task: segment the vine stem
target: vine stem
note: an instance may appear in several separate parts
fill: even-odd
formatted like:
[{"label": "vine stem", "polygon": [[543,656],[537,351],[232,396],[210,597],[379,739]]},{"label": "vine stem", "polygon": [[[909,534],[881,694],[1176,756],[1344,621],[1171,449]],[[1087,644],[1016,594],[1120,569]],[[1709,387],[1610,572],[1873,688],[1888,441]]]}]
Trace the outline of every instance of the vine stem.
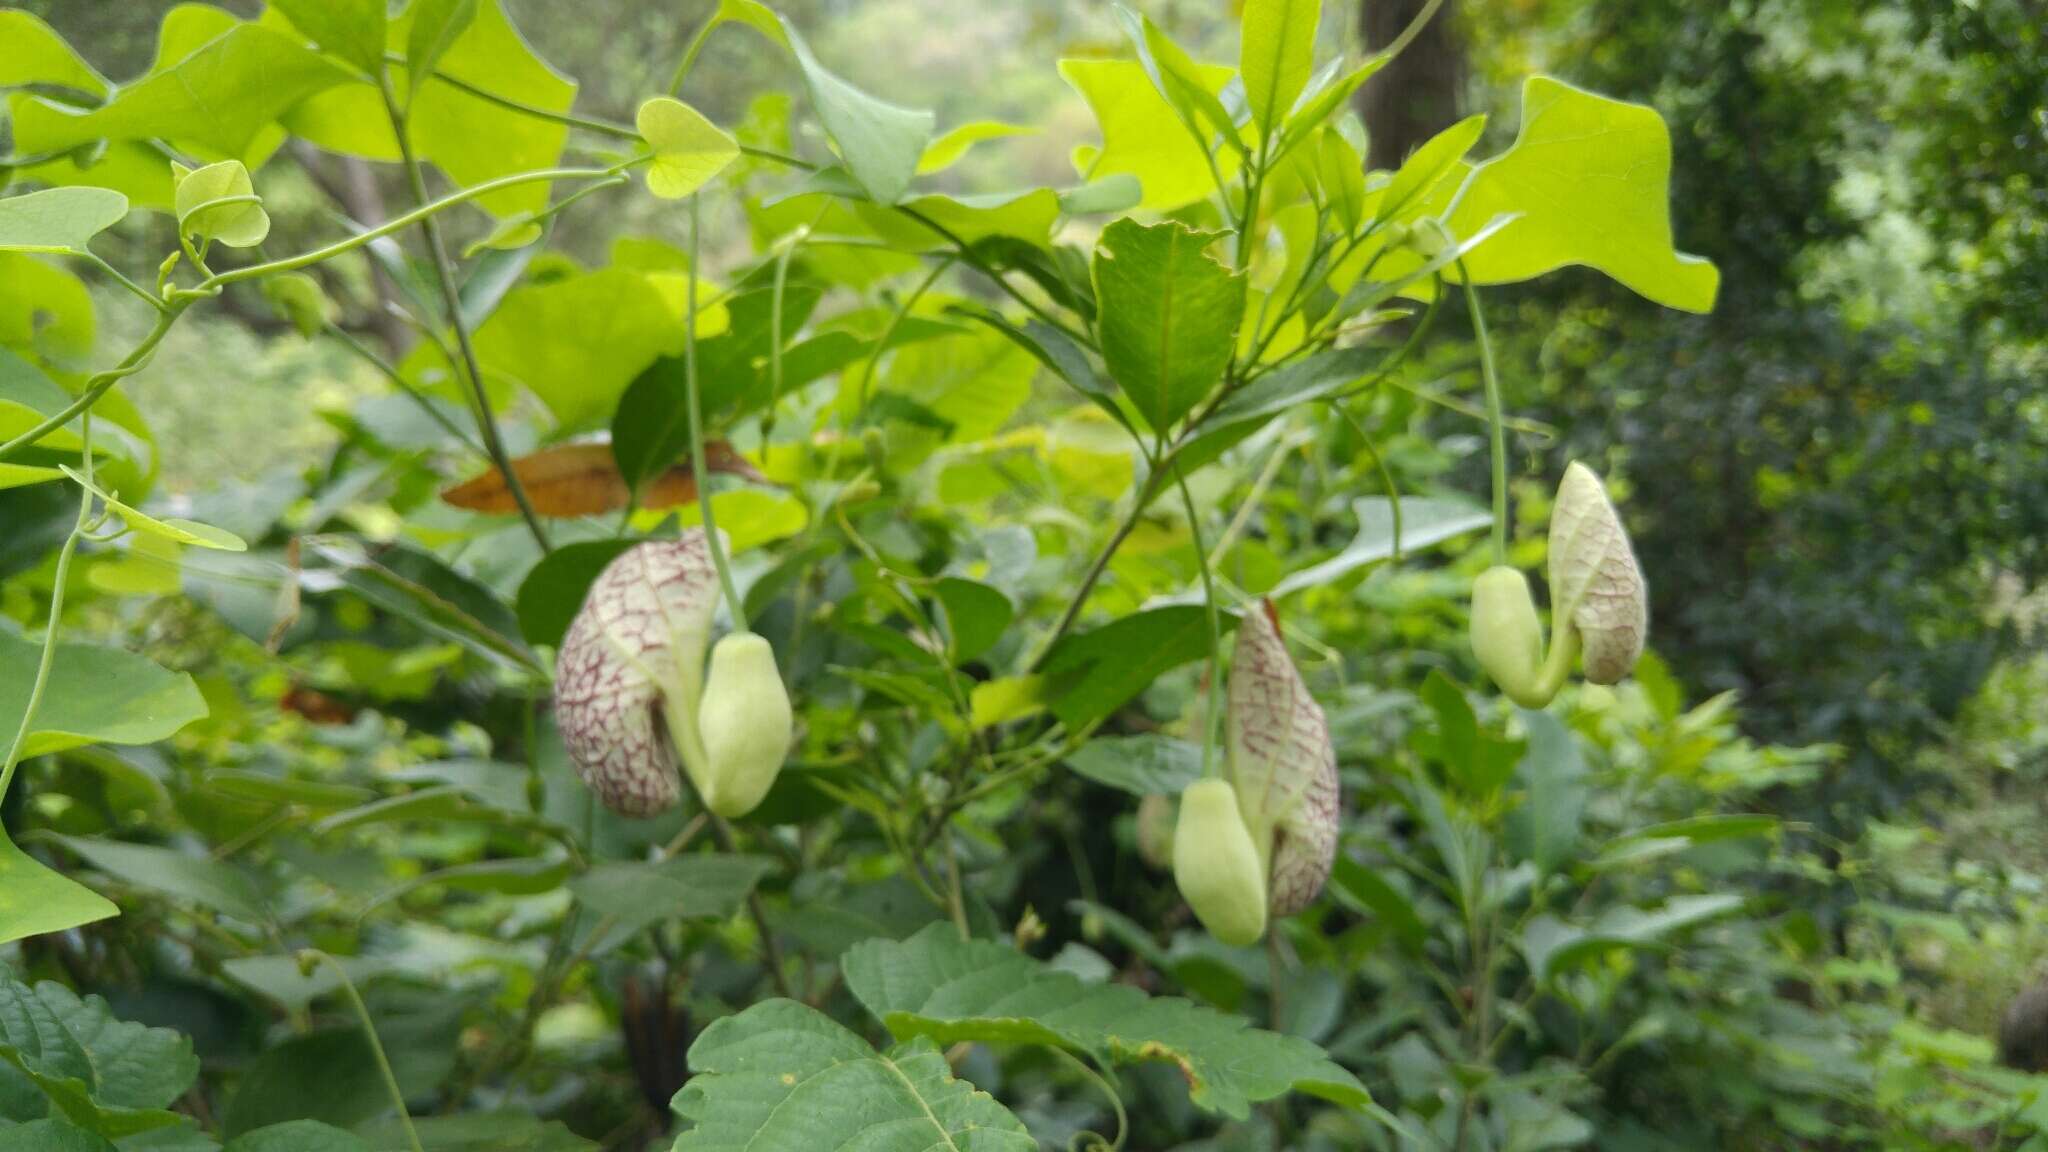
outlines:
[{"label": "vine stem", "polygon": [[1427,4],[1417,14],[1394,40],[1379,54],[1390,60],[1405,50],[1422,31],[1443,5],[1444,0],[1428,0]]},{"label": "vine stem", "polygon": [[181,301],[169,305],[161,311],[151,330],[123,361],[114,368],[94,375],[77,398],[63,410],[0,446],[0,462],[5,462],[22,450],[32,446],[90,409],[115,383],[145,367],[188,303]]},{"label": "vine stem", "polygon": [[90,427],[92,419],[88,411],[82,425],[83,474],[88,483],[82,487],[80,509],[72,530],[61,549],[55,569],[48,625],[36,675],[20,723],[0,768],[0,801],[4,798],[23,753],[52,673],[58,641],[58,631],[70,566],[79,541],[91,526],[93,503]]},{"label": "vine stem", "polygon": [[300,955],[328,965],[336,975],[345,994],[358,1018],[387,1089],[395,1106],[413,1152],[425,1152],[406,1105],[403,1093],[361,995],[342,964],[332,955],[316,949],[307,949]]},{"label": "vine stem", "polygon": [[1478,293],[1460,259],[1459,271],[1472,321],[1476,341],[1479,346],[1487,416],[1490,434],[1493,517],[1491,542],[1495,565],[1505,565],[1507,561],[1508,514],[1506,468],[1505,427],[1496,362]]},{"label": "vine stem", "polygon": [[[425,239],[438,284],[473,395],[479,432],[485,447],[502,476],[532,536],[544,556],[553,550],[548,535],[511,461],[500,434],[468,326],[463,317],[461,296],[435,214],[427,213],[417,222]],[[379,86],[400,150],[410,189],[420,212],[431,206],[421,166],[409,137],[407,113],[400,107],[386,68],[379,70]]]},{"label": "vine stem", "polygon": [[696,324],[701,251],[699,194],[693,192],[688,199],[689,236],[688,241],[689,274],[687,282],[684,333],[685,385],[692,474],[707,543],[737,632],[747,632],[745,605],[738,594],[724,543],[716,526],[706,464],[697,355]]},{"label": "vine stem", "polygon": [[1206,696],[1204,710],[1203,779],[1216,777],[1215,752],[1218,725],[1221,718],[1219,699],[1221,680],[1221,630],[1215,585],[1199,521],[1199,516],[1184,475],[1176,463],[1173,473],[1188,517],[1194,550],[1202,579],[1209,635]]},{"label": "vine stem", "polygon": [[1117,1121],[1117,1134],[1115,1140],[1105,1144],[1100,1137],[1092,1133],[1077,1135],[1077,1143],[1082,1135],[1095,1137],[1094,1149],[1106,1148],[1113,1152],[1122,1148],[1127,1138],[1129,1129],[1127,1112],[1119,1092],[1107,1076],[1062,1046],[1052,1045],[1048,1050],[1063,1059],[1103,1093],[1111,1105]]}]

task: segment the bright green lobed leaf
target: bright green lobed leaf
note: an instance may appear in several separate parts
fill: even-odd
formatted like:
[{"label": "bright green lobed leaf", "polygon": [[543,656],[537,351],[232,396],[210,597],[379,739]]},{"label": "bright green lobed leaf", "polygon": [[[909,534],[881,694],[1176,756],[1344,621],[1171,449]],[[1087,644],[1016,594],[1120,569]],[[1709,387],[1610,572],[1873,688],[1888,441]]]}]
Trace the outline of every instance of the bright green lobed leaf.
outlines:
[{"label": "bright green lobed leaf", "polygon": [[960,1042],[1047,1044],[1117,1062],[1167,1061],[1177,1066],[1188,1082],[1192,1100],[1201,1108],[1242,1119],[1254,1104],[1299,1090],[1355,1109],[1370,1104],[1370,1095],[1356,1077],[1307,1040],[1252,1028],[1247,1020],[1174,998],[1150,998],[1135,988],[1118,984],[1089,984],[996,941],[964,941],[951,925],[937,924],[902,942],[870,941],[853,948],[842,962],[849,990],[899,1038],[927,1038],[944,1046]]},{"label": "bright green lobed leaf", "polygon": [[281,12],[292,24],[324,50],[373,75],[382,67],[387,37],[387,0],[269,0],[271,9]]},{"label": "bright green lobed leaf", "polygon": [[1674,250],[1669,201],[1671,143],[1664,120],[1654,109],[1585,92],[1552,78],[1537,76],[1524,84],[1522,128],[1513,147],[1477,166],[1466,179],[1445,219],[1454,236],[1468,236],[1501,213],[1522,214],[1499,236],[1466,257],[1465,268],[1476,283],[1516,283],[1566,265],[1581,264],[1600,270],[1649,300],[1684,311],[1710,312],[1720,283],[1718,271],[1709,261]]},{"label": "bright green lobed leaf", "polygon": [[0,10],[0,44],[5,44],[8,50],[0,55],[0,89],[39,84],[67,87],[96,96],[105,96],[109,83],[50,26],[32,13],[17,9]]},{"label": "bright green lobed leaf", "polygon": [[956,127],[939,136],[924,151],[915,170],[917,175],[926,175],[942,171],[957,163],[977,144],[994,140],[1037,133],[1036,128],[997,121],[974,121]]},{"label": "bright green lobed leaf", "polygon": [[52,932],[59,932],[119,915],[119,909],[110,901],[29,856],[7,838],[4,828],[0,828],[0,944]]},{"label": "bright green lobed leaf", "polygon": [[[1077,166],[1085,180],[1097,180],[1120,173],[1136,177],[1144,188],[1140,208],[1150,211],[1167,211],[1204,199],[1215,192],[1215,181],[1202,149],[1177,120],[1175,112],[1151,82],[1142,64],[1134,61],[1066,59],[1059,62],[1060,74],[1083,96],[1096,116],[1104,143]],[[1200,78],[1211,91],[1220,91],[1231,76],[1228,67],[1200,66]],[[1236,152],[1227,150],[1215,158],[1221,178],[1227,181],[1236,173],[1241,161]]]}]

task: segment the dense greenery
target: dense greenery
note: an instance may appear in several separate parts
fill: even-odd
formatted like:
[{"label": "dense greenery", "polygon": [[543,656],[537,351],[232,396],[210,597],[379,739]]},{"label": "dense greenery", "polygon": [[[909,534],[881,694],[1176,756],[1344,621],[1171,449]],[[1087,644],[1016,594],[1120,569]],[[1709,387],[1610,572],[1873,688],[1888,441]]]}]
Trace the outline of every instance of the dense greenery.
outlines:
[{"label": "dense greenery", "polygon": [[[833,4],[523,5],[492,0],[277,0],[89,22],[63,2],[0,8],[0,748],[0,1152],[678,1148],[1480,1149],[1969,1148],[2048,1146],[2048,1078],[1997,1065],[1990,1031],[2047,941],[2029,629],[2047,449],[2030,385],[2044,367],[2040,300],[2048,53],[2026,0],[1896,5],[1862,16],[1835,2],[1460,4],[1461,32],[1505,112],[1456,124],[1376,172],[1353,103],[1383,67],[1318,0],[1245,0],[1238,19],[1019,3],[974,32],[1077,47],[943,92],[898,64],[946,33],[876,6],[849,16],[864,52],[817,40]],[[1538,574],[1544,623],[1473,594],[1511,569]],[[1069,157],[1047,94],[1065,86],[1094,117]],[[203,375],[206,407],[152,404]]]}]

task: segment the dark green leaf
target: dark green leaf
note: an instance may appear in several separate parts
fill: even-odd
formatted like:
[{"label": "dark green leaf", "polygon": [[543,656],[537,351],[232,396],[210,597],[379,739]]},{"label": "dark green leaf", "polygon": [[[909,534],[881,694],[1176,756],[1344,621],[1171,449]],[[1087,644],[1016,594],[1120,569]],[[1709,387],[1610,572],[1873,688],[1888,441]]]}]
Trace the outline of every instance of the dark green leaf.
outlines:
[{"label": "dark green leaf", "polygon": [[1192,231],[1175,222],[1146,226],[1125,218],[1110,225],[1103,233],[1093,264],[1103,355],[1110,372],[1153,431],[1162,434],[1214,389],[1231,357],[1245,304],[1245,281],[1207,256],[1203,250],[1216,236]]},{"label": "dark green leaf", "polygon": [[638,542],[629,538],[572,543],[558,548],[534,566],[521,584],[515,601],[520,630],[527,642],[536,646],[558,647],[598,575],[609,563]]},{"label": "dark green leaf", "polygon": [[250,875],[231,863],[183,853],[172,849],[107,840],[95,840],[65,836],[51,836],[52,840],[85,860],[90,866],[132,887],[199,905],[256,925],[269,918],[262,889]]},{"label": "dark green leaf", "polygon": [[[1050,650],[1041,670],[1049,684],[1063,685],[1051,703],[1052,711],[1074,731],[1111,714],[1151,684],[1161,673],[1207,655],[1210,640],[1206,608],[1190,605],[1176,605],[1136,613],[1085,633],[1068,635]],[[1234,618],[1224,617],[1223,627],[1234,627]]]},{"label": "dark green leaf", "polygon": [[1154,734],[1141,735],[1096,737],[1067,756],[1065,763],[1070,769],[1094,781],[1138,796],[1153,795],[1176,796],[1201,776],[1203,755],[1198,745],[1179,739]]},{"label": "dark green leaf", "polygon": [[1015,607],[1003,592],[986,584],[958,577],[944,577],[937,584],[937,597],[944,610],[945,626],[951,641],[951,653],[954,664],[965,664],[984,654],[999,641],[1015,615]]}]

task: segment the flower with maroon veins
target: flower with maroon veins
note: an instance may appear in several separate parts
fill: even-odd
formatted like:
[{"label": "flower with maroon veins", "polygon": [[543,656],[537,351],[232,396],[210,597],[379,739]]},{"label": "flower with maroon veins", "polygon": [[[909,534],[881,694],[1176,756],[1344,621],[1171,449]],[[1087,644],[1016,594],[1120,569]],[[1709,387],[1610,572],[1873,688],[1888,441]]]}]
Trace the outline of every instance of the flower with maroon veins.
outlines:
[{"label": "flower with maroon veins", "polygon": [[1270,603],[1261,601],[1245,611],[1236,633],[1225,721],[1229,762],[1242,816],[1261,859],[1267,879],[1269,914],[1275,918],[1297,913],[1314,901],[1332,871],[1339,833],[1340,797],[1336,758],[1325,714],[1312,697],[1285,649]]},{"label": "flower with maroon veins", "polygon": [[559,653],[554,697],[558,724],[576,772],[609,808],[625,816],[648,816],[667,810],[680,798],[679,763],[709,810],[728,817],[749,812],[765,796],[790,748],[794,719],[767,641],[744,631],[721,638],[706,684],[706,653],[721,588],[702,529],[689,529],[674,541],[646,541],[617,556],[599,575],[564,639]]}]

